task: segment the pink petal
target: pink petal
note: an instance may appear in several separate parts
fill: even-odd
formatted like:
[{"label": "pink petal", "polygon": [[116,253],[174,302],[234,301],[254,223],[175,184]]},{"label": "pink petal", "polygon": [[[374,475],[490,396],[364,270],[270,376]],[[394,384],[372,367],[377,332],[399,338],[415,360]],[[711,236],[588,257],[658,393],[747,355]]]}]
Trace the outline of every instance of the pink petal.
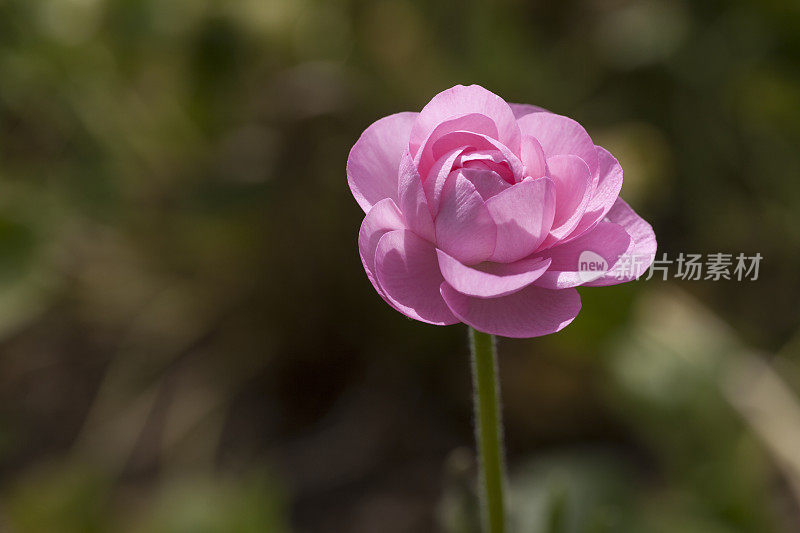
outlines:
[{"label": "pink petal", "polygon": [[439,293],[439,287],[443,281],[434,247],[429,243],[408,230],[395,230],[387,233],[380,239],[375,255],[376,277],[388,300],[400,311],[407,316],[428,323],[440,325],[452,324],[459,321],[449,310]]},{"label": "pink petal", "polygon": [[550,263],[550,259],[531,258],[507,264],[486,262],[472,267],[465,265],[441,250],[437,250],[439,265],[443,276],[449,285],[462,294],[483,298],[488,298],[503,296],[517,291],[529,285],[540,277],[547,269]]},{"label": "pink petal", "polygon": [[421,111],[411,132],[411,145],[412,149],[422,146],[423,142],[440,123],[461,116],[473,113],[484,115],[491,119],[495,124],[498,132],[497,139],[507,146],[515,153],[519,153],[520,135],[515,116],[509,106],[503,99],[478,85],[464,86],[458,85],[436,95]]},{"label": "pink petal", "polygon": [[[653,229],[650,224],[640,217],[622,198],[618,198],[607,215],[608,220],[623,227],[630,237],[631,241],[627,249],[616,265],[609,273],[598,279],[584,284],[588,286],[604,286],[617,284],[637,279],[650,267],[656,254],[657,244]],[[622,277],[616,272],[616,268],[622,268]]]},{"label": "pink petal", "polygon": [[428,203],[420,176],[408,151],[402,155],[400,166],[398,188],[399,206],[408,227],[420,236],[432,242],[435,240],[435,232],[432,215]]},{"label": "pink petal", "polygon": [[358,244],[361,260],[369,280],[382,298],[394,306],[386,297],[375,276],[375,254],[379,240],[389,231],[404,229],[405,226],[402,215],[392,199],[386,198],[376,203],[367,214],[361,225],[358,237]]},{"label": "pink petal", "polygon": [[437,213],[439,209],[439,205],[441,198],[441,193],[445,183],[456,161],[466,149],[462,146],[454,149],[436,161],[428,174],[427,179],[423,181],[423,187],[432,213]]},{"label": "pink petal", "polygon": [[545,176],[548,172],[544,150],[538,140],[533,137],[527,136],[523,136],[521,150],[521,160],[525,168],[525,176],[536,178]]},{"label": "pink petal", "polygon": [[[536,285],[544,288],[555,289],[562,289],[581,285],[598,278],[613,267],[621,255],[625,253],[631,241],[630,237],[622,226],[609,222],[601,222],[599,225],[584,235],[566,244],[559,244],[539,254],[535,257],[550,258],[552,262],[547,272],[536,281]],[[605,261],[606,269],[596,272],[585,270],[580,272],[580,261],[594,260],[593,254],[582,255],[586,252],[591,252],[601,257]]]},{"label": "pink petal", "polygon": [[460,173],[452,173],[444,186],[440,210],[435,220],[436,239],[437,247],[466,264],[476,264],[488,259],[494,249],[496,240],[496,229],[495,224],[483,200],[473,184]]},{"label": "pink petal", "polygon": [[462,154],[454,165],[466,168],[472,168],[484,170],[490,170],[495,172],[502,177],[502,179],[511,185],[516,181],[512,171],[506,159],[499,150],[477,150]]},{"label": "pink petal", "polygon": [[366,213],[375,203],[387,197],[397,201],[398,179],[398,169],[403,152],[407,147],[412,127],[418,114],[406,112],[387,116],[371,124],[362,134],[351,150],[347,161],[346,170],[349,185],[353,196]]},{"label": "pink petal", "polygon": [[[441,152],[434,155],[433,148],[442,137],[460,131],[467,131],[483,135],[494,140],[498,136],[496,126],[492,120],[484,115],[478,114],[468,114],[444,122],[438,125],[423,142],[419,151],[414,157],[417,166],[424,181],[428,179],[428,174],[436,161],[441,157]],[[458,146],[452,145],[450,149],[456,149]]]},{"label": "pink petal", "polygon": [[538,248],[548,234],[553,222],[556,203],[556,188],[549,178],[527,179],[498,194],[486,201],[486,206],[497,228],[496,245],[489,260],[496,262],[511,263],[529,255]]},{"label": "pink petal", "polygon": [[471,162],[478,161],[496,164],[502,164],[505,160],[502,154],[499,150],[476,150],[478,151],[473,151],[463,154],[458,161],[459,164],[463,166]]},{"label": "pink petal", "polygon": [[595,146],[585,129],[577,122],[567,117],[551,113],[544,112],[527,114],[518,120],[519,127],[523,135],[529,135],[535,137],[541,144],[547,157],[549,158],[556,155],[576,155],[585,161],[590,170],[590,175],[594,177],[598,164]]},{"label": "pink petal", "polygon": [[513,186],[507,182],[498,174],[491,170],[484,170],[476,168],[460,168],[457,172],[473,184],[484,201]]},{"label": "pink petal", "polygon": [[524,338],[536,337],[556,332],[567,326],[577,315],[581,307],[579,295],[575,289],[549,290],[531,285],[510,295],[487,299],[472,297],[460,293],[444,282],[440,289],[444,299],[454,314],[462,321],[480,331],[505,337]]},{"label": "pink petal", "polygon": [[570,234],[569,239],[581,235],[604,218],[617,199],[623,183],[623,171],[619,163],[606,149],[597,146],[599,164],[598,168],[599,180],[596,188],[592,195],[585,212],[578,225]]},{"label": "pink petal", "polygon": [[581,158],[573,155],[560,155],[548,158],[547,162],[551,177],[555,185],[556,193],[556,203],[555,216],[550,236],[545,242],[546,247],[551,245],[567,235],[577,226],[590,200],[590,189],[591,179],[588,166]]},{"label": "pink petal", "polygon": [[[431,154],[434,160],[438,159],[442,157],[452,150],[461,147],[467,147],[473,150],[496,150],[500,152],[504,161],[508,164],[517,181],[521,181],[523,177],[524,167],[522,163],[516,155],[506,146],[494,139],[488,136],[468,131],[457,131],[446,134],[433,143]],[[426,172],[426,166],[420,163],[419,168],[421,173]]]},{"label": "pink petal", "polygon": [[517,119],[529,114],[537,112],[549,112],[549,111],[541,107],[536,106],[528,104],[523,104],[509,103],[508,105],[511,107],[512,111]]}]

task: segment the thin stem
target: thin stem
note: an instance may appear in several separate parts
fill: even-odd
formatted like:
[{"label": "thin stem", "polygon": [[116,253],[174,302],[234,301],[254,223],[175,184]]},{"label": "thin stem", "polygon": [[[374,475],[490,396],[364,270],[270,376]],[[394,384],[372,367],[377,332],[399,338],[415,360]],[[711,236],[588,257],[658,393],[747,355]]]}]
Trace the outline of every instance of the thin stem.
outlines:
[{"label": "thin stem", "polygon": [[500,408],[500,394],[497,373],[496,345],[494,336],[470,328],[473,385],[474,389],[474,411],[479,459],[479,484],[483,530],[487,533],[503,533],[505,529],[505,509],[504,505],[505,469],[503,450],[503,432]]}]

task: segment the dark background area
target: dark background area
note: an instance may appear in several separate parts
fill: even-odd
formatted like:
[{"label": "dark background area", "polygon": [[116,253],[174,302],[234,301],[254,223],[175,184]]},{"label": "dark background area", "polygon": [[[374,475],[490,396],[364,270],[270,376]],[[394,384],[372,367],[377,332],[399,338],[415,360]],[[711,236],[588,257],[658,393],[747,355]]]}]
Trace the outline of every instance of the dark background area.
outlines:
[{"label": "dark background area", "polygon": [[470,378],[465,326],[433,327],[411,321],[387,307],[370,286],[359,260],[355,238],[363,215],[346,186],[345,163],[350,148],[367,125],[388,113],[421,109],[434,94],[457,83],[478,83],[511,101],[535,104],[582,121],[594,140],[616,154],[626,172],[622,196],[655,227],[660,253],[760,253],[763,257],[758,281],[639,281],[609,288],[581,290],[584,310],[568,329],[546,338],[499,342],[515,531],[658,533],[792,532],[800,530],[800,115],[800,4],[785,0],[712,2],[599,0],[471,2],[303,0],[0,0],[0,531],[41,533],[144,532],[475,532]]}]

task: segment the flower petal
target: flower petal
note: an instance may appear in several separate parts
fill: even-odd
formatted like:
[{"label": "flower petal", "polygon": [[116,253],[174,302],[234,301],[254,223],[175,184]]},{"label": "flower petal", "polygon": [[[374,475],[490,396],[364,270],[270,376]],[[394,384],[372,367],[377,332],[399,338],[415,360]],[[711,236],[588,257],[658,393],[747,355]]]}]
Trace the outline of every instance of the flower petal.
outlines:
[{"label": "flower petal", "polygon": [[[466,131],[485,136],[496,141],[498,135],[496,126],[492,120],[484,115],[472,113],[443,122],[436,127],[425,140],[420,149],[413,158],[424,181],[429,179],[428,175],[435,163],[441,156],[441,152],[434,154],[433,149],[441,138],[458,131]],[[450,149],[456,149],[458,145],[450,145]]]},{"label": "flower petal", "polygon": [[471,267],[465,265],[437,248],[439,266],[443,276],[449,285],[462,294],[483,298],[490,298],[502,296],[515,292],[529,285],[539,278],[547,269],[550,264],[550,259],[530,258],[507,264],[487,262]]},{"label": "flower petal", "polygon": [[544,112],[528,114],[520,118],[518,122],[522,134],[535,137],[541,144],[547,157],[549,158],[556,155],[575,155],[583,159],[589,168],[591,177],[595,175],[598,164],[595,146],[585,129],[576,121],[567,117],[551,113]]},{"label": "flower petal", "polygon": [[362,134],[351,150],[347,161],[346,170],[349,185],[355,199],[366,213],[375,203],[387,197],[397,201],[398,179],[398,169],[403,152],[407,148],[411,130],[419,113],[406,112],[387,116],[371,124]]},{"label": "flower petal", "polygon": [[433,246],[409,230],[395,230],[387,233],[379,240],[375,255],[376,277],[388,300],[401,312],[407,316],[428,323],[440,325],[452,324],[459,321],[450,311],[440,295],[439,287],[443,281],[438,265],[437,257]]},{"label": "flower petal", "polygon": [[455,162],[466,148],[462,146],[454,149],[444,156],[439,158],[434,164],[423,183],[423,187],[432,213],[437,213],[439,209],[439,205],[443,188]]},{"label": "flower petal", "polygon": [[605,276],[584,284],[588,286],[604,286],[622,283],[636,279],[646,272],[652,263],[656,255],[657,243],[652,226],[639,216],[622,198],[618,198],[607,215],[608,220],[623,227],[630,237],[631,241],[628,247],[615,266]]},{"label": "flower petal", "polygon": [[[500,152],[504,160],[508,165],[517,182],[523,179],[524,167],[520,160],[509,148],[498,141],[486,135],[472,132],[461,130],[449,133],[441,137],[433,144],[431,152],[434,161],[444,156],[452,150],[461,147],[467,147],[473,150],[496,150]],[[419,170],[423,176],[429,167],[419,162]]]},{"label": "flower petal", "polygon": [[521,160],[525,168],[525,176],[529,176],[535,178],[539,178],[547,175],[548,171],[544,150],[538,140],[533,137],[527,136],[523,136],[521,148]]},{"label": "flower petal", "polygon": [[623,182],[623,170],[616,158],[603,148],[597,147],[599,165],[598,170],[599,180],[580,222],[571,233],[569,239],[579,236],[603,219],[614,204],[619,195]]},{"label": "flower petal", "polygon": [[537,112],[550,112],[542,107],[528,104],[509,103],[509,106],[517,119],[529,114]]},{"label": "flower petal", "polygon": [[422,237],[432,242],[435,240],[435,234],[432,213],[428,203],[420,176],[408,150],[406,150],[401,159],[399,174],[398,193],[399,200],[398,204],[408,227]]},{"label": "flower petal", "polygon": [[570,233],[578,225],[590,199],[590,189],[591,179],[588,166],[581,158],[573,155],[561,155],[548,158],[547,162],[551,177],[555,185],[556,202],[555,215],[550,235],[545,242],[545,246],[550,246]]},{"label": "flower petal", "polygon": [[456,171],[473,184],[484,201],[488,200],[499,193],[512,187],[512,185],[507,182],[496,171],[474,168],[462,168]]},{"label": "flower petal", "polygon": [[540,336],[556,332],[562,329],[574,320],[581,308],[580,299],[576,289],[550,290],[531,285],[515,293],[502,297],[485,299],[468,296],[458,292],[447,283],[443,283],[440,289],[444,300],[455,315],[462,321],[476,329],[490,334],[518,338],[527,338]]},{"label": "flower petal", "polygon": [[435,219],[436,246],[466,264],[476,264],[488,259],[494,250],[497,232],[495,224],[483,200],[474,185],[460,173],[451,173],[443,189],[440,210]]},{"label": "flower petal", "polygon": [[497,194],[486,201],[486,206],[497,228],[496,241],[490,260],[496,262],[511,263],[529,255],[538,248],[547,236],[553,223],[556,206],[556,187],[549,178],[527,179]]},{"label": "flower petal", "polygon": [[[601,222],[599,225],[584,235],[566,244],[559,244],[534,256],[553,260],[550,267],[536,282],[537,286],[552,289],[562,289],[582,285],[600,277],[613,268],[620,256],[625,253],[631,241],[630,237],[622,226],[609,222]],[[601,270],[589,270],[585,268],[581,270],[581,261],[587,261],[586,252],[590,252],[589,261],[598,256],[602,258],[605,263],[605,268]],[[602,269],[602,264],[597,266]]]},{"label": "flower petal", "polygon": [[474,113],[482,114],[488,117],[495,123],[498,133],[497,139],[507,146],[515,153],[519,153],[520,141],[520,134],[514,114],[506,102],[498,96],[482,87],[475,85],[467,86],[457,85],[438,94],[422,109],[413,127],[410,137],[410,144],[413,150],[417,149],[437,126],[441,123],[459,116]]},{"label": "flower petal", "polygon": [[510,184],[512,184],[516,181],[510,166],[503,154],[500,150],[480,150],[470,151],[461,155],[456,162],[455,165],[460,167],[494,171]]},{"label": "flower petal", "polygon": [[361,225],[358,237],[358,246],[361,260],[369,280],[378,293],[389,303],[394,306],[385,295],[376,278],[375,271],[375,255],[378,243],[385,233],[390,231],[404,229],[405,227],[402,214],[392,199],[386,198],[375,204],[368,212]]}]

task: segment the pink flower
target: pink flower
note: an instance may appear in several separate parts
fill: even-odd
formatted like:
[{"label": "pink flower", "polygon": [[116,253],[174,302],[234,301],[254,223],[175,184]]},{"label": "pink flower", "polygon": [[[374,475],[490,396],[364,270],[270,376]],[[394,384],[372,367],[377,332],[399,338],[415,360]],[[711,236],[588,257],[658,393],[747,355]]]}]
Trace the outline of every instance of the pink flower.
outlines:
[{"label": "pink flower", "polygon": [[[362,262],[372,285],[391,306],[407,316],[426,323],[444,325],[463,322],[483,332],[509,337],[534,337],[558,331],[574,320],[581,306],[576,286],[606,286],[637,278],[650,266],[656,251],[654,230],[619,197],[623,179],[622,167],[608,151],[595,145],[583,127],[574,120],[530,105],[510,104],[480,86],[458,86],[436,95],[419,113],[399,113],[380,119],[367,128],[351,150],[347,164],[348,183],[355,198],[366,214],[357,238]],[[601,269],[586,276],[587,258],[593,260],[590,268]]]}]

